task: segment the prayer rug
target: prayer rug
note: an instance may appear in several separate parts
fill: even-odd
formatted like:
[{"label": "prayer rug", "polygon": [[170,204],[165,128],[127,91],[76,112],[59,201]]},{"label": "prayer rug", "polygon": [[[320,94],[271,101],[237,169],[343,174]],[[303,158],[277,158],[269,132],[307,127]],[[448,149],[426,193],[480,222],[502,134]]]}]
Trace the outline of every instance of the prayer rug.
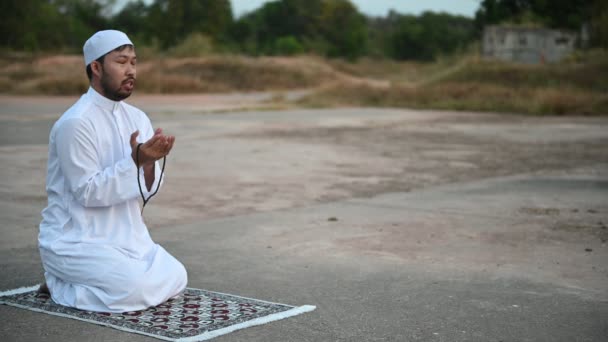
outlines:
[{"label": "prayer rug", "polygon": [[105,313],[84,311],[59,305],[53,302],[49,295],[37,293],[38,285],[4,292],[0,292],[0,303],[30,310],[79,320],[110,327],[124,331],[141,334],[169,341],[203,341],[241,329],[278,320],[314,310],[314,306],[303,306],[297,307],[227,294],[191,288],[187,288],[182,295],[175,297],[160,305],[139,311],[120,313]]}]

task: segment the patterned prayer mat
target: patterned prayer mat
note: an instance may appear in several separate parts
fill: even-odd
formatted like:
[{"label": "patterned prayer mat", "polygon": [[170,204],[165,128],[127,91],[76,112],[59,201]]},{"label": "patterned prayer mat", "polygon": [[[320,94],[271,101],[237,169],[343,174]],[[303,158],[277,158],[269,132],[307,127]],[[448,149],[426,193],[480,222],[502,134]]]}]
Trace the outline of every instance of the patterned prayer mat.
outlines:
[{"label": "patterned prayer mat", "polygon": [[166,302],[157,306],[140,311],[120,313],[104,313],[84,311],[66,307],[54,303],[48,295],[37,293],[38,285],[4,292],[0,292],[0,303],[30,310],[79,320],[110,327],[121,330],[145,335],[168,341],[203,341],[241,329],[278,320],[314,310],[315,306],[303,306],[297,307],[227,294],[191,288],[187,288],[183,295],[173,298]]}]

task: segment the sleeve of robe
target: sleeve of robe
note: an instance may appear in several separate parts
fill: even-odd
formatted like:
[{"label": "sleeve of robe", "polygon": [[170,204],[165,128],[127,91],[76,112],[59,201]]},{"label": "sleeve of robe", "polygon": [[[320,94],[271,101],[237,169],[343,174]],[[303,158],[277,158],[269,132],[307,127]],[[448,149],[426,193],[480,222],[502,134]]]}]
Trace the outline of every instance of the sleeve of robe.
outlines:
[{"label": "sleeve of robe", "polygon": [[98,159],[97,148],[95,140],[96,134],[93,127],[86,121],[79,119],[68,119],[62,125],[56,135],[56,145],[59,162],[69,189],[77,201],[85,207],[99,207],[110,206],[139,197],[137,182],[137,168],[130,154],[110,167],[102,168]]}]

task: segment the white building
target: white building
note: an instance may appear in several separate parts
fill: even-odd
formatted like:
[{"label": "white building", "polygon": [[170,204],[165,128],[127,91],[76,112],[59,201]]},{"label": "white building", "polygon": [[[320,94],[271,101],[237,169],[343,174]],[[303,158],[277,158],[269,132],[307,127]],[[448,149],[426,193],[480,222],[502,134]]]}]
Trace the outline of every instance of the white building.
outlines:
[{"label": "white building", "polygon": [[489,26],[484,29],[482,45],[482,53],[485,58],[493,58],[506,61],[537,64],[538,63],[549,63],[559,61],[575,50],[577,35],[571,32],[541,28],[516,27],[508,26]]}]

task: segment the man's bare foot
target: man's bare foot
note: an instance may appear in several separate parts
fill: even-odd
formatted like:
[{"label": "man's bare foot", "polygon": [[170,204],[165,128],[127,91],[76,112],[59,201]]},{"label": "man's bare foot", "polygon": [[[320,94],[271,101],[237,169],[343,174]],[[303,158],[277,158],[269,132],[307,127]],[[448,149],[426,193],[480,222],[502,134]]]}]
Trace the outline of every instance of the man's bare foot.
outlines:
[{"label": "man's bare foot", "polygon": [[38,290],[38,293],[51,295],[48,287],[46,283],[42,283],[44,284],[41,284]]}]

